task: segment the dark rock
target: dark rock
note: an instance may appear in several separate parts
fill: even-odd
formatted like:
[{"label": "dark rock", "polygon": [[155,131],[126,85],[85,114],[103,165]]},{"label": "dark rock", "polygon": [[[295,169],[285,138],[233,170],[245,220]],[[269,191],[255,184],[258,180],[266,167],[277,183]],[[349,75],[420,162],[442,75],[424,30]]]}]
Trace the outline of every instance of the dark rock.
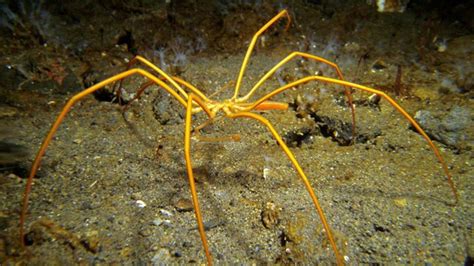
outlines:
[{"label": "dark rock", "polygon": [[[456,106],[447,113],[435,113],[425,110],[420,110],[415,114],[414,118],[432,139],[440,142],[452,148],[459,150],[472,150],[473,141],[469,136],[473,136],[467,131],[472,131],[472,127],[470,127],[474,118],[468,108]],[[412,126],[411,129],[416,131]]]}]

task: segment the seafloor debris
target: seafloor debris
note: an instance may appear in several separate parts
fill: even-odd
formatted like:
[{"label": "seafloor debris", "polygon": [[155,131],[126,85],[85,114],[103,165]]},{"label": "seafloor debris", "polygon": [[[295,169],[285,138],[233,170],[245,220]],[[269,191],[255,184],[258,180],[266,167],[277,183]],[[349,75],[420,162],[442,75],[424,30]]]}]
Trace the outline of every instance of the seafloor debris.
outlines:
[{"label": "seafloor debris", "polygon": [[261,213],[261,219],[263,224],[267,229],[271,229],[279,223],[279,219],[280,209],[272,202],[267,202],[262,212]]},{"label": "seafloor debris", "polygon": [[81,247],[93,253],[97,253],[99,249],[99,244],[98,232],[94,231],[87,233],[83,240],[75,234],[71,232],[57,224],[53,221],[47,218],[43,218],[33,223],[31,232],[26,235],[27,239],[27,243],[30,242],[42,242],[50,238],[61,241],[68,245],[74,250],[81,248]]}]

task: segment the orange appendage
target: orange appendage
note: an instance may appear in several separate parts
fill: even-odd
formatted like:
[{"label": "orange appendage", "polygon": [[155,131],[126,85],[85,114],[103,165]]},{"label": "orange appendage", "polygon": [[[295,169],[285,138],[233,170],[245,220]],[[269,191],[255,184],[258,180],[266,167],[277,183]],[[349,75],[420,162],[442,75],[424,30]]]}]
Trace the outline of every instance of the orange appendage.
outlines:
[{"label": "orange appendage", "polygon": [[288,103],[279,102],[269,101],[265,101],[255,107],[255,110],[287,110],[288,108]]}]

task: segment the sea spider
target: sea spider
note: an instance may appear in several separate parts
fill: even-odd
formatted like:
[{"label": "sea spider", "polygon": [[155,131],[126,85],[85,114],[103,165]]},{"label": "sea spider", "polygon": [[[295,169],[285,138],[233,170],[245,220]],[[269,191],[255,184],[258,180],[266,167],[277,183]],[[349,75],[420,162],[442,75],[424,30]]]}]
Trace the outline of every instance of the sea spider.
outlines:
[{"label": "sea spider", "polygon": [[[204,111],[209,119],[203,124],[193,130],[197,131],[210,123],[217,117],[240,118],[251,118],[263,124],[270,132],[289,159],[300,177],[314,204],[335,255],[338,264],[344,264],[344,260],[337,247],[324,213],[313,190],[309,181],[293,154],[269,121],[262,116],[250,111],[261,110],[285,110],[289,107],[285,103],[269,101],[272,97],[289,89],[313,81],[319,81],[344,86],[349,105],[352,109],[353,131],[355,127],[354,110],[352,103],[351,88],[372,93],[378,95],[386,100],[412,124],[428,143],[442,166],[457,203],[457,192],[446,164],[439,151],[429,137],[413,118],[399,105],[384,92],[343,80],[342,73],[336,64],[320,57],[302,52],[293,52],[270,69],[250,90],[246,95],[239,97],[239,91],[241,87],[243,76],[251,54],[259,37],[270,27],[285,16],[288,20],[286,28],[290,25],[290,16],[286,10],[282,10],[255,33],[246,53],[235,84],[234,94],[231,98],[223,101],[212,100],[207,97],[198,89],[180,78],[171,76],[141,56],[137,56],[130,61],[127,70],[96,84],[75,95],[68,101],[55,121],[40,148],[33,163],[26,185],[23,201],[23,205],[20,220],[20,234],[22,244],[24,240],[24,228],[29,198],[32,187],[32,182],[45,152],[59,126],[73,105],[84,97],[98,90],[111,83],[122,80],[133,75],[141,75],[150,81],[140,87],[132,101],[138,98],[143,91],[151,85],[157,85],[172,95],[186,110],[184,133],[184,149],[186,166],[195,214],[200,235],[208,263],[212,265],[212,259],[209,249],[204,228],[203,221],[198,201],[191,159],[190,143],[192,130],[192,114]],[[340,79],[336,79],[322,76],[309,76],[302,78],[276,89],[257,100],[252,102],[247,102],[258,88],[280,68],[295,57],[302,57],[308,60],[314,60],[329,65],[335,69]],[[151,72],[138,68],[129,68],[139,62],[152,69]]]}]

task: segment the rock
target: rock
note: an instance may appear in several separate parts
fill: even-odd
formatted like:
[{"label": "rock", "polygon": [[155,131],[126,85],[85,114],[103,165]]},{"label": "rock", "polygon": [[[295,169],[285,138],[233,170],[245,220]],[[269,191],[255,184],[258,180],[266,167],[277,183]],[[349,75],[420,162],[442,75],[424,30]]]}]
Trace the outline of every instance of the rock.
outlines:
[{"label": "rock", "polygon": [[172,262],[172,258],[170,253],[168,249],[164,248],[162,248],[157,251],[157,253],[153,256],[152,261],[151,259],[153,265],[166,265]]},{"label": "rock", "polygon": [[[473,136],[472,127],[470,126],[474,118],[469,108],[459,106],[455,106],[447,113],[433,113],[427,110],[420,110],[415,114],[414,118],[432,139],[458,150],[472,150],[473,142],[470,136]],[[412,126],[411,129],[415,130]]]},{"label": "rock", "polygon": [[191,200],[187,199],[180,198],[175,204],[175,207],[177,211],[182,212],[192,211],[193,209],[193,204]]},{"label": "rock", "polygon": [[144,201],[140,200],[136,200],[135,203],[138,208],[142,208],[146,207],[146,203]]},{"label": "rock", "polygon": [[160,214],[161,214],[167,217],[170,217],[174,215],[169,211],[164,209],[161,209],[159,210]]}]

